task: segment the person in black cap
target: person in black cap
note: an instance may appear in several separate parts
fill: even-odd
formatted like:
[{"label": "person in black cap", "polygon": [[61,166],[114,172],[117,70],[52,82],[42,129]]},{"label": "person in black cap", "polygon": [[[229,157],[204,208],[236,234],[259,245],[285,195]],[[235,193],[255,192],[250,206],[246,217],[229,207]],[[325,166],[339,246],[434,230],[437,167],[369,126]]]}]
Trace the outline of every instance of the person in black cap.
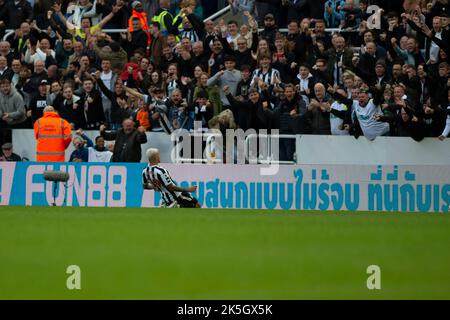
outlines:
[{"label": "person in black cap", "polygon": [[450,15],[444,12],[440,15],[442,26],[442,28],[447,31],[450,31]]},{"label": "person in black cap", "polygon": [[48,86],[49,84],[47,80],[43,79],[39,84],[37,92],[32,96],[27,112],[27,117],[32,119],[31,120],[34,125],[35,121],[43,116],[43,111],[44,109],[47,105],[47,98]]},{"label": "person in black cap", "polygon": [[255,3],[256,11],[258,15],[258,22],[260,26],[264,24],[264,19],[266,18],[268,14],[277,15],[277,20],[281,14],[281,10],[282,0],[255,0]]},{"label": "person in black cap", "polygon": [[278,31],[278,28],[276,24],[274,15],[271,13],[265,15],[264,22],[264,27],[263,31],[260,32],[260,38],[268,41],[269,47],[271,51],[274,51],[275,47],[275,41],[276,35]]},{"label": "person in black cap", "polygon": [[12,143],[11,143],[7,142],[9,143],[4,143],[2,146],[2,152],[0,156],[0,161],[5,161],[18,162],[22,161],[21,157],[13,152],[13,147]]}]

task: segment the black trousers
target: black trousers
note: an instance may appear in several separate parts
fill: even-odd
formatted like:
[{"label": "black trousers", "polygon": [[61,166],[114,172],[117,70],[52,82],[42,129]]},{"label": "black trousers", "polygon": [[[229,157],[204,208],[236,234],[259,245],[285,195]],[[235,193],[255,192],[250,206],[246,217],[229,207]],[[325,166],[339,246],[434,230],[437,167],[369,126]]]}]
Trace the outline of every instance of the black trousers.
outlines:
[{"label": "black trousers", "polygon": [[181,208],[200,208],[200,205],[197,199],[195,199],[192,195],[187,192],[182,192],[182,194],[178,197],[177,202]]},{"label": "black trousers", "polygon": [[279,141],[279,157],[280,161],[293,161],[293,157],[295,152],[295,141],[294,139],[280,138]]}]

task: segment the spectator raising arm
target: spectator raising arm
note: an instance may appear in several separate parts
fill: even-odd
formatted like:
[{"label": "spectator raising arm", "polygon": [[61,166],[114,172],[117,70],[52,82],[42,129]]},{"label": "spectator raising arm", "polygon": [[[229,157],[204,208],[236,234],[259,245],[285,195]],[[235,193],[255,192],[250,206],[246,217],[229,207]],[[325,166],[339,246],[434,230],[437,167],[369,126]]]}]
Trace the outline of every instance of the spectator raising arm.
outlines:
[{"label": "spectator raising arm", "polygon": [[[53,8],[56,13],[68,30],[74,30],[80,27],[73,24],[67,20],[64,16],[61,11],[61,4],[55,3],[53,6]],[[111,20],[114,16],[122,7],[123,6],[118,6],[116,5],[112,7],[112,11],[98,23],[98,28],[101,29],[105,24]]]},{"label": "spectator raising arm", "polygon": [[122,9],[122,6],[120,6],[116,5],[112,7],[112,10],[110,14],[109,14],[100,21],[98,25],[101,28],[112,19],[117,12]]}]

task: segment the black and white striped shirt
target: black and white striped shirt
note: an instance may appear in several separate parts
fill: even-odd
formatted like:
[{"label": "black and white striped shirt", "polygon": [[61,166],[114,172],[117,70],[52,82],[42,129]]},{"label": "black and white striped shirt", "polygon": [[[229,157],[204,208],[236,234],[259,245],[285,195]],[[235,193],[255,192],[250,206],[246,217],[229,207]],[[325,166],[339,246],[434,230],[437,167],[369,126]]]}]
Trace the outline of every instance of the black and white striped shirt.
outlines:
[{"label": "black and white striped shirt", "polygon": [[262,69],[256,69],[253,73],[252,80],[250,85],[253,86],[257,87],[259,92],[262,90],[258,87],[258,83],[256,81],[256,77],[258,77],[262,79],[269,87],[273,87],[275,78],[281,79],[279,71],[276,69],[270,68],[265,74]]},{"label": "black and white striped shirt", "polygon": [[167,205],[173,204],[177,199],[180,196],[181,192],[169,191],[168,186],[172,184],[175,185],[167,170],[162,168],[158,166],[153,166],[149,165],[143,170],[142,177],[142,181],[144,185],[151,183],[155,191],[160,192],[164,203]]},{"label": "black and white striped shirt", "polygon": [[195,42],[199,41],[199,37],[195,30],[194,29],[188,30],[183,29],[183,30],[180,31],[180,38],[187,38],[189,39],[191,43],[195,43]]}]

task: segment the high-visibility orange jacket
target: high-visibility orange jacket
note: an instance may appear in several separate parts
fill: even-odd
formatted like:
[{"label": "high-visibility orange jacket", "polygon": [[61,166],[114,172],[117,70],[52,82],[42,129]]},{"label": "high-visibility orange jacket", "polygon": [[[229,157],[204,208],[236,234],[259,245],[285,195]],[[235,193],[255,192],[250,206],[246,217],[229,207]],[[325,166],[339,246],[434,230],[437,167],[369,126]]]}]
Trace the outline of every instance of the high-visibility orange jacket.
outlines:
[{"label": "high-visibility orange jacket", "polygon": [[43,116],[35,122],[34,129],[35,137],[37,141],[36,152],[36,157],[38,162],[65,162],[65,151],[72,141],[72,133],[70,124],[59,116],[57,112],[45,112]]},{"label": "high-visibility orange jacket", "polygon": [[139,123],[139,125],[143,127],[147,130],[151,127],[151,123],[149,117],[149,111],[139,110],[136,115],[136,119]]},{"label": "high-visibility orange jacket", "polygon": [[129,31],[132,32],[134,31],[132,25],[132,20],[133,18],[137,18],[140,20],[142,28],[144,31],[148,32],[148,27],[147,16],[145,12],[139,12],[133,9],[131,17],[129,19],[128,23]]},{"label": "high-visibility orange jacket", "polygon": [[149,31],[147,16],[145,12],[139,12],[133,9],[132,14],[128,21],[128,30],[131,32],[133,32],[132,21],[133,18],[137,18],[140,20],[142,28],[142,30],[146,32],[148,39],[148,46],[150,46],[151,40],[150,36]]}]

